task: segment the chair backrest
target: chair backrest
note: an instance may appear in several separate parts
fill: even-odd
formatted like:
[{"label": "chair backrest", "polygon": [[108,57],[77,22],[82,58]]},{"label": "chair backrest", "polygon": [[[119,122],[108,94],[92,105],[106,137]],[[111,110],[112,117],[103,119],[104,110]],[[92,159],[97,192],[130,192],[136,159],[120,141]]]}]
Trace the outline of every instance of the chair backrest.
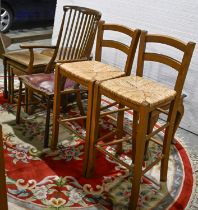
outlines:
[{"label": "chair backrest", "polygon": [[[147,34],[146,30],[141,32],[138,58],[136,75],[139,76],[143,76],[144,71],[144,62],[147,61],[158,62],[167,65],[178,72],[176,77],[174,89],[176,90],[178,97],[181,95],[186,76],[190,63],[193,52],[195,47],[195,43],[191,42],[185,43],[180,40],[174,38],[169,36],[154,34]],[[146,50],[147,44],[157,44],[155,43],[166,45],[172,47],[172,49],[177,49],[178,53],[182,53],[181,59],[176,59],[172,57],[174,56],[166,55],[163,50],[163,53],[159,53],[160,49],[164,49],[158,45],[158,47],[152,49],[157,49],[157,53],[150,50],[151,46],[149,45],[150,47],[148,52],[147,48]]]},{"label": "chair backrest", "polygon": [[[96,49],[95,60],[100,61],[101,61],[102,52],[102,48],[105,47],[113,48],[121,51],[127,55],[127,56],[125,64],[125,68],[124,70],[127,76],[131,74],[131,70],[134,59],[135,54],[137,47],[137,45],[139,40],[140,32],[142,32],[138,29],[133,30],[133,29],[127,27],[122,25],[110,24],[105,24],[105,22],[104,21],[100,21],[98,28],[98,32],[96,45]],[[111,31],[115,31],[121,33],[119,34],[124,34],[130,37],[129,45],[126,44],[121,42],[121,41],[112,40],[108,40],[104,39],[104,33],[110,33]]]},{"label": "chair backrest", "polygon": [[[83,7],[75,6],[64,6],[63,8],[64,14],[63,12],[63,17],[57,41],[56,47],[51,63],[56,59],[61,60],[74,60],[84,58],[90,58],[90,56],[94,41],[96,32],[97,31],[98,23],[101,17],[101,13],[95,10]],[[47,68],[49,68],[49,64],[48,66]]]},{"label": "chair backrest", "polygon": [[0,209],[6,210],[8,209],[7,198],[6,183],[5,179],[6,181],[5,174],[5,166],[3,150],[3,144],[2,129],[2,125],[0,125],[0,205],[1,205]]}]

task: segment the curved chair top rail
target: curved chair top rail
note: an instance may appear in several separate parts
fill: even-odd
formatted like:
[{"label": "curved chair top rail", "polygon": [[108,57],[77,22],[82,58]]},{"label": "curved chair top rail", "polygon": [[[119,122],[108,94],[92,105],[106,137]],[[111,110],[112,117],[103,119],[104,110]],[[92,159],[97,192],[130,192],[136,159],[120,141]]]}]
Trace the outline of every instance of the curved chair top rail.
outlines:
[{"label": "curved chair top rail", "polygon": [[70,9],[75,9],[73,10],[79,11],[86,14],[93,14],[97,15],[99,21],[99,19],[100,19],[102,15],[101,12],[98,11],[90,8],[83,7],[71,5],[65,5],[64,7],[63,5],[63,10],[66,11]]},{"label": "curved chair top rail", "polygon": [[[125,67],[124,72],[125,70],[126,75],[130,75],[133,62],[139,39],[140,33],[141,31],[138,29],[132,29],[123,25],[111,24],[106,24],[105,21],[101,21],[99,22],[97,40],[96,45],[96,49],[95,60],[100,61],[101,61],[102,52],[102,48],[104,47],[113,48],[121,51],[127,55],[126,64],[125,62]],[[120,41],[116,40],[110,40],[104,39],[104,33],[107,33],[111,31],[114,31],[127,35],[131,38],[131,40],[128,45]]]},{"label": "curved chair top rail", "polygon": [[54,54],[51,61],[47,67],[46,72],[53,70],[53,66],[55,59],[60,60],[67,60],[65,61],[73,60],[77,60],[83,58],[89,59],[90,57],[96,32],[98,25],[98,23],[101,17],[101,13],[95,10],[83,7],[75,6],[64,6],[63,8],[64,12],[59,33],[58,35],[56,47]]},{"label": "curved chair top rail", "polygon": [[[170,36],[155,34],[148,34],[147,31],[142,31],[140,37],[139,51],[138,55],[137,70],[136,74],[139,76],[143,76],[144,62],[145,61],[149,61],[158,62],[166,65],[173,68],[174,70],[178,71],[178,74],[176,80],[175,86],[175,90],[177,90],[181,92],[190,63],[194,49],[196,44],[192,42],[188,42],[186,43],[180,40]],[[147,51],[146,47],[147,43],[153,43],[164,44],[177,49],[181,51],[183,55],[181,59],[176,59],[166,54],[160,46],[154,49],[158,51],[153,53],[151,48],[147,53]]]}]

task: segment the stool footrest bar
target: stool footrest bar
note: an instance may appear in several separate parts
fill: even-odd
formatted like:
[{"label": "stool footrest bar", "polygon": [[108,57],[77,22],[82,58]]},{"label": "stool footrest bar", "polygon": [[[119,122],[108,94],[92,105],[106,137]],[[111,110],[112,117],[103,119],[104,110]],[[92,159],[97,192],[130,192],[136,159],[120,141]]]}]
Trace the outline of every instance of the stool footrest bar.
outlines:
[{"label": "stool footrest bar", "polygon": [[97,145],[96,144],[96,149],[103,153],[107,155],[116,161],[120,164],[127,168],[127,169],[131,170],[133,167],[133,165],[129,165],[127,164],[123,161],[122,161],[114,156],[114,155],[102,148],[101,146]]},{"label": "stool footrest bar", "polygon": [[158,139],[151,137],[149,140],[161,146],[163,146],[163,142]]},{"label": "stool footrest bar", "polygon": [[59,122],[59,123],[69,130],[75,134],[80,138],[84,140],[85,140],[85,137],[80,134],[69,126],[67,124],[60,121]]},{"label": "stool footrest bar", "polygon": [[97,142],[102,141],[107,138],[116,133],[116,130],[114,130],[110,132],[101,137],[97,140]]},{"label": "stool footrest bar", "polygon": [[153,162],[147,167],[143,170],[142,175],[143,175],[148,171],[154,166],[161,161],[164,157],[163,153],[161,156],[160,154],[160,157]]},{"label": "stool footrest bar", "polygon": [[167,115],[168,115],[168,111],[161,108],[157,108],[156,110],[157,110]]},{"label": "stool footrest bar", "polygon": [[155,135],[161,131],[165,129],[163,128],[165,128],[169,126],[169,122],[167,122],[167,123],[157,129],[151,133],[146,136],[146,140],[148,140]]},{"label": "stool footrest bar", "polygon": [[129,138],[124,138],[116,140],[106,143],[100,144],[101,147],[105,146],[116,145],[114,144],[122,143],[122,142],[131,140],[131,137],[127,137]]},{"label": "stool footrest bar", "polygon": [[114,102],[110,104],[105,106],[101,107],[100,111],[101,109],[101,111],[109,108],[118,104],[117,102]]},{"label": "stool footrest bar", "polygon": [[67,122],[76,120],[85,119],[88,117],[86,116],[77,116],[79,117],[75,117],[63,119],[61,119],[57,120],[61,123],[61,122],[64,123],[62,122]]}]

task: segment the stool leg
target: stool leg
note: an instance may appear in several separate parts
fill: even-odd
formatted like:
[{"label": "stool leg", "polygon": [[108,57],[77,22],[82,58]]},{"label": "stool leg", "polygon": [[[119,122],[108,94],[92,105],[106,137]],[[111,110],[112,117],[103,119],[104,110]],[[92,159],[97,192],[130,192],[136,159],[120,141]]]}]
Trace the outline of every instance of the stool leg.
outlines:
[{"label": "stool leg", "polygon": [[[124,111],[120,111],[119,113],[118,111],[117,122],[117,139],[121,139],[123,137],[124,133],[123,127],[124,119]],[[117,150],[117,151],[119,155],[122,151],[122,143],[120,143],[119,145],[118,143]],[[121,104],[120,103],[118,108],[120,109],[125,107],[125,106]]]},{"label": "stool leg", "polygon": [[80,114],[83,116],[85,116],[85,114],[82,103],[81,95],[80,90],[76,93],[76,98],[78,107],[80,111]]},{"label": "stool leg", "polygon": [[132,159],[133,163],[135,162],[136,146],[136,138],[137,134],[138,118],[139,116],[137,111],[134,110],[133,112],[133,116],[132,131]]},{"label": "stool leg", "polygon": [[95,165],[96,152],[95,145],[96,141],[98,137],[99,127],[100,107],[101,103],[101,95],[99,91],[99,87],[97,83],[96,82],[94,89],[93,105],[91,119],[92,119],[91,124],[91,128],[89,140],[90,141],[89,145],[86,146],[89,155],[88,156],[87,168],[85,176],[86,177],[88,178],[93,176]]},{"label": "stool leg", "polygon": [[160,180],[161,181],[165,182],[167,181],[167,177],[168,165],[170,149],[172,138],[174,127],[175,120],[177,112],[178,103],[177,103],[173,101],[170,106],[168,117],[167,123],[168,122],[170,123],[168,127],[167,127],[165,131],[163,145],[163,149],[162,154],[163,152],[164,157],[161,162]]},{"label": "stool leg", "polygon": [[172,143],[175,143],[174,137],[179,126],[182,118],[184,114],[184,109],[183,98],[182,96],[179,102],[179,105],[177,110],[176,117],[173,130],[172,139]]},{"label": "stool leg", "polygon": [[89,158],[90,142],[91,125],[93,121],[92,120],[92,111],[93,107],[94,91],[93,93],[94,89],[94,82],[90,82],[88,85],[88,99],[87,114],[86,127],[86,131],[85,148],[84,154],[83,169],[83,176],[87,177],[86,173],[87,175],[87,169]]},{"label": "stool leg", "polygon": [[[159,116],[160,113],[158,111],[154,111],[150,113],[149,116],[149,121],[148,125],[147,134],[152,133],[152,132],[154,129],[154,127],[158,120]],[[145,158],[143,159],[147,160],[148,158],[148,153],[147,155],[149,146],[149,141],[147,141],[145,147]]]},{"label": "stool leg", "polygon": [[144,106],[142,107],[141,107],[139,115],[139,123],[137,129],[136,143],[135,154],[135,158],[133,174],[132,186],[130,202],[129,207],[129,209],[135,210],[137,206],[138,202],[140,188],[142,173],[142,167],[144,156],[145,145],[146,139],[147,130],[148,122],[148,113],[147,108],[148,107]]}]

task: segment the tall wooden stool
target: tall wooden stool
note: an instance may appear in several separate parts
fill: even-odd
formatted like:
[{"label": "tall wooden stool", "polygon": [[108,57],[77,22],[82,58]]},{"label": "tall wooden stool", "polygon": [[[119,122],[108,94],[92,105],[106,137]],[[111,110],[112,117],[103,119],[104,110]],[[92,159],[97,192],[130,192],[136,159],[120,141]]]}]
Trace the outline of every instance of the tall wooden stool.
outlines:
[{"label": "tall wooden stool", "polygon": [[[172,136],[177,110],[178,104],[180,100],[182,90],[195,45],[195,43],[189,42],[187,44],[181,41],[171,37],[159,35],[148,35],[145,31],[141,33],[139,51],[139,55],[136,76],[128,76],[95,83],[93,98],[92,119],[90,135],[89,157],[86,176],[91,177],[97,164],[95,162],[96,150],[97,150],[109,156],[128,169],[131,170],[133,175],[131,195],[129,209],[135,210],[138,204],[140,185],[142,176],[155,165],[161,161],[160,178],[161,182],[167,182],[167,175],[169,154]],[[104,95],[112,99],[133,110],[133,115],[132,134],[130,138],[115,139],[109,142],[98,141],[98,132],[100,113],[101,95]],[[174,89],[149,79],[143,78],[143,65],[144,61],[152,61],[159,62],[171,67],[178,72]],[[125,162],[118,158],[118,152],[114,156],[106,150],[107,146],[115,146],[125,141],[128,141],[132,143],[132,151],[133,155],[131,155],[132,165],[125,164]],[[168,45],[181,51],[183,54],[181,61],[176,60],[166,55],[152,52],[146,52],[146,44],[159,43]],[[159,128],[150,133],[150,115],[155,110],[162,110],[160,109],[170,102],[170,108],[168,114],[167,121]],[[143,165],[146,142],[151,141],[158,144],[162,147],[161,153],[155,161],[143,169]],[[155,135],[165,129],[163,141],[157,140]],[[161,47],[157,49],[160,51]]]},{"label": "tall wooden stool", "polygon": [[[60,81],[61,76],[68,78],[88,88],[88,107],[86,125],[85,155],[83,171],[84,175],[86,172],[87,161],[89,152],[88,150],[89,146],[91,119],[92,108],[93,94],[94,85],[96,81],[102,81],[127,75],[130,75],[133,62],[140,34],[140,30],[134,30],[121,25],[109,24],[105,24],[104,22],[100,22],[99,25],[97,38],[96,51],[96,61],[89,61],[60,64],[57,65],[55,73],[55,91],[53,117],[53,134],[51,144],[51,148],[55,149],[58,141],[59,123],[64,123],[70,120],[75,120],[85,118],[84,116],[70,119],[65,119],[63,120],[59,118],[60,108],[60,85],[58,81]],[[107,47],[114,48],[122,52],[127,55],[124,72],[118,68],[105,64],[101,62],[102,47]],[[127,35],[130,39],[129,45],[124,44],[118,41],[112,40],[105,40],[103,36],[103,32],[111,32],[114,31]]]}]

